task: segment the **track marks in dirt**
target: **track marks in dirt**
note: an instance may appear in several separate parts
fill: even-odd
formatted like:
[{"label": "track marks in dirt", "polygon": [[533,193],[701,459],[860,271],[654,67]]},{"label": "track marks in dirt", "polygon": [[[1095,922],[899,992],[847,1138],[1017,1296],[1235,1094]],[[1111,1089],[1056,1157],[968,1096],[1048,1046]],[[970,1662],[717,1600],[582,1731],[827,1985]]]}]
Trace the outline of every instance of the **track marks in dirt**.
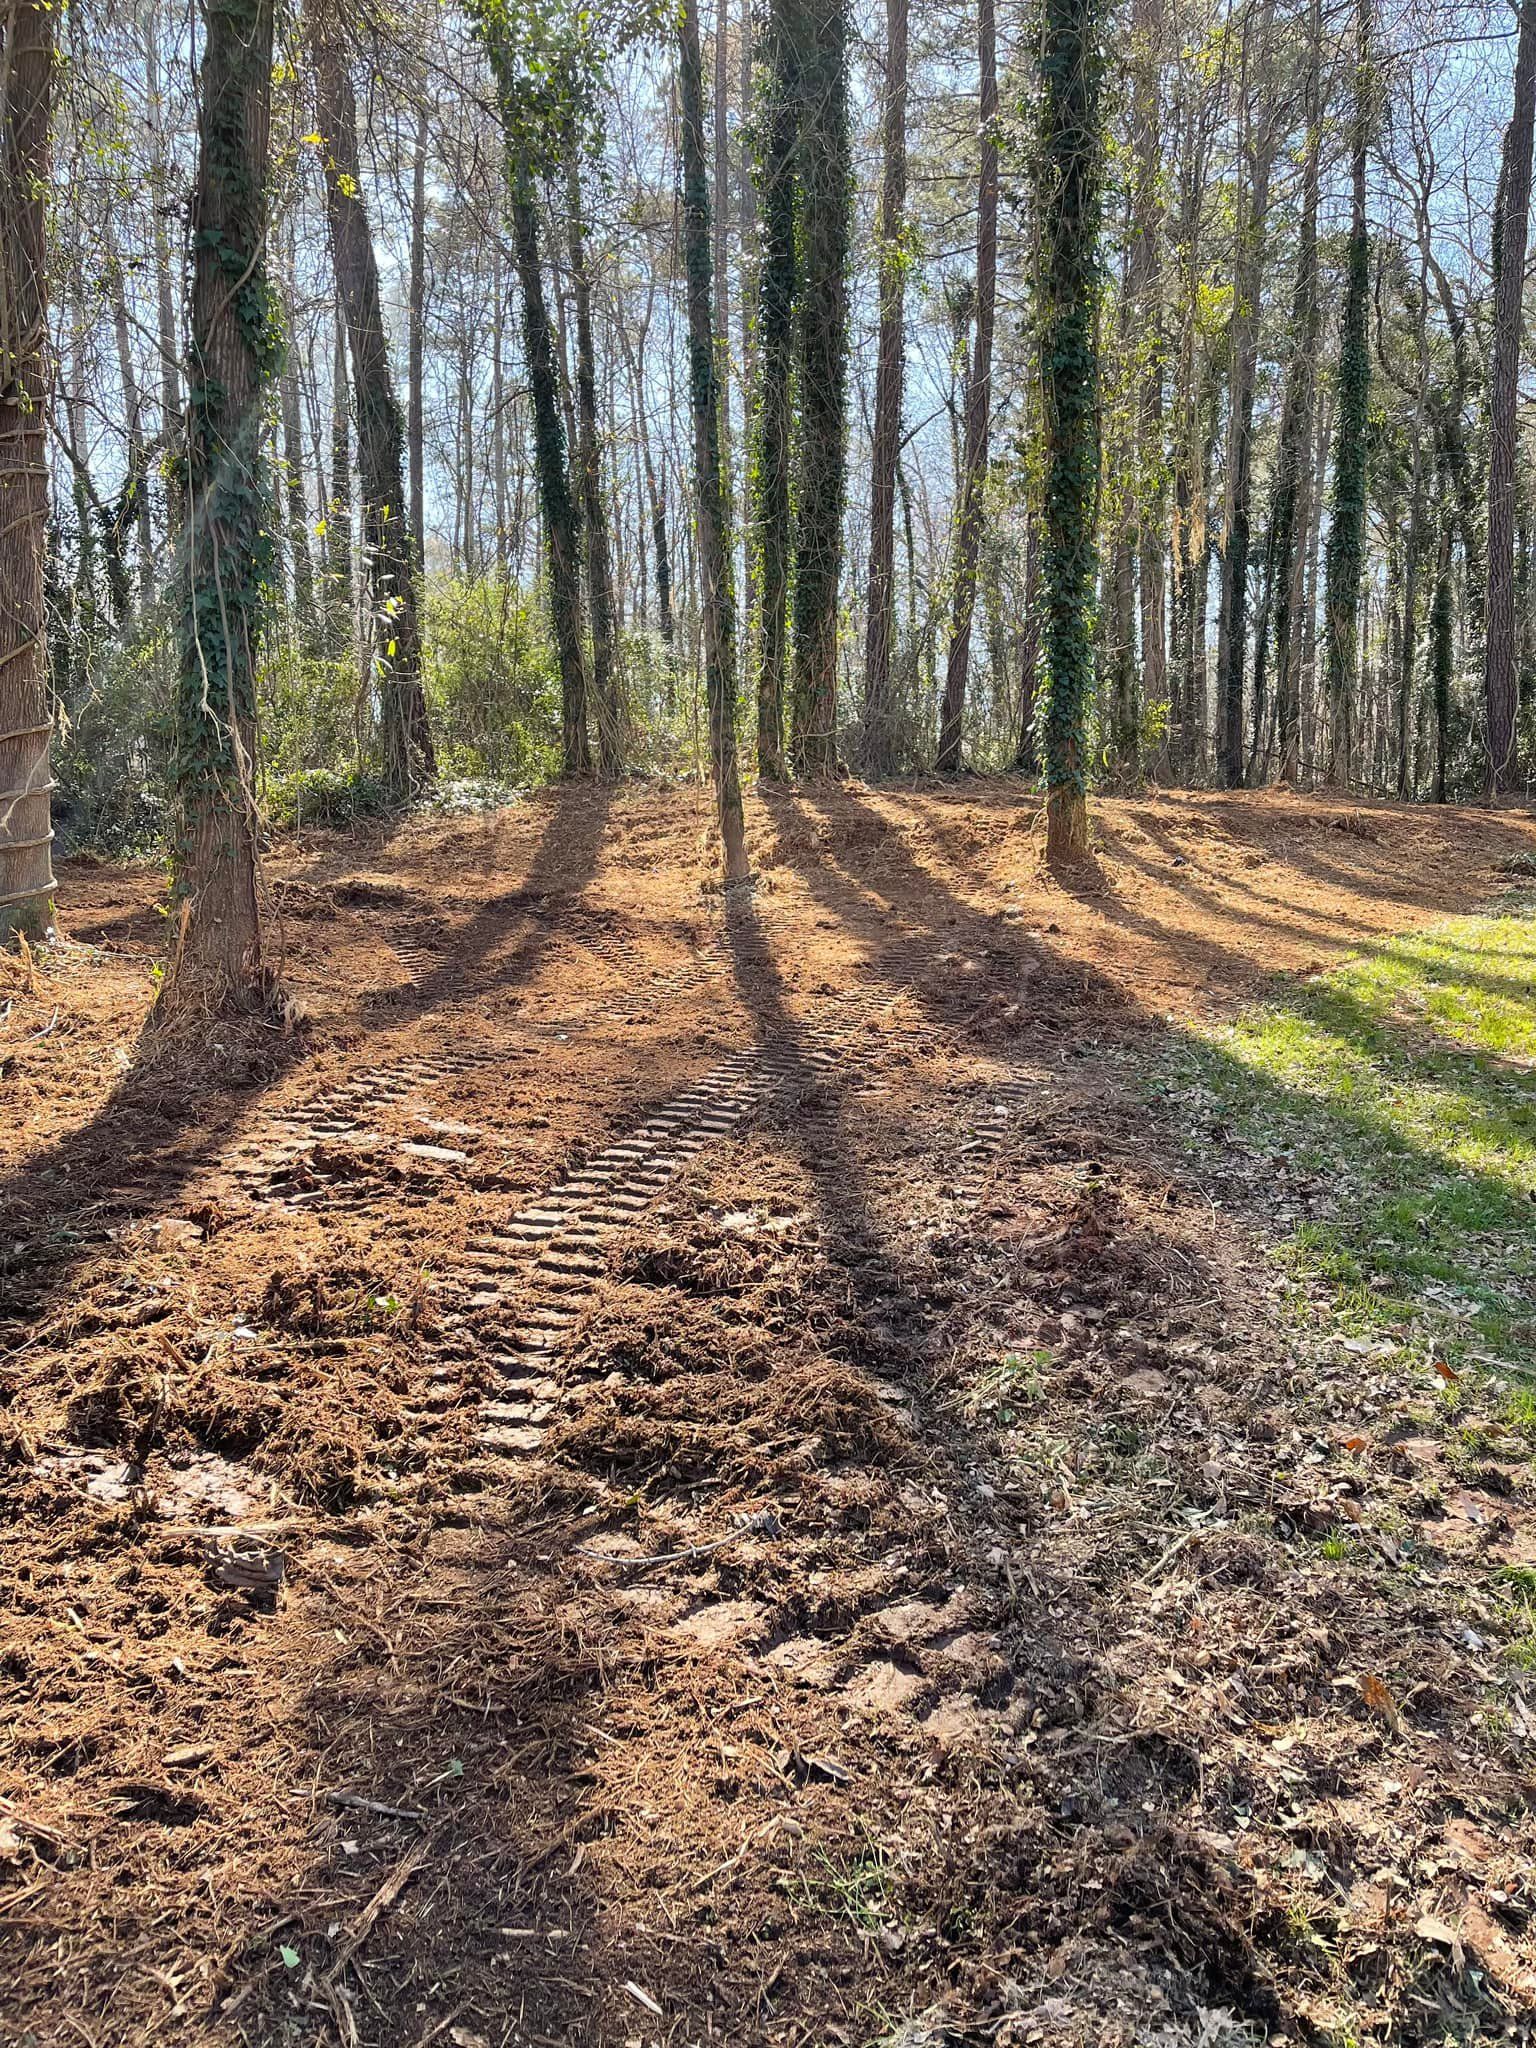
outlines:
[{"label": "track marks in dirt", "polygon": [[496,1064],[504,1055],[492,1047],[442,1049],[369,1066],[266,1119],[259,1134],[245,1139],[223,1162],[245,1197],[253,1204],[313,1202],[327,1206],[344,1201],[354,1204],[380,1188],[375,1177],[347,1181],[346,1192],[323,1172],[325,1150],[371,1134],[368,1119],[471,1071]]},{"label": "track marks in dirt", "polygon": [[[808,1089],[866,1076],[870,1020],[889,1016],[900,985],[884,977],[828,996],[812,1025],[770,1037],[722,1062],[540,1196],[474,1237],[446,1279],[447,1307],[427,1402],[415,1421],[429,1436],[473,1401],[460,1376],[466,1364],[493,1365],[491,1382],[472,1408],[471,1439],[453,1480],[464,1490],[527,1490],[551,1470],[545,1447],[549,1431],[614,1375],[584,1361],[573,1338],[610,1281],[610,1245],[643,1218],[682,1171],[711,1144],[739,1134],[755,1115],[777,1102],[803,1123]],[[680,1591],[693,1556],[685,1547],[669,1580],[676,1654],[762,1655],[762,1669],[777,1682],[813,1689],[843,1711],[903,1719],[944,1743],[977,1737],[1007,1706],[1013,1683],[997,1639],[959,1593],[937,1602],[875,1598],[814,1636],[771,1625],[771,1608],[757,1601]],[[978,1208],[1020,1113],[1036,1099],[1039,1079],[999,1066],[983,1079],[976,1128],[960,1147],[951,1179],[951,1207],[962,1220]],[[914,1390],[883,1380],[865,1390],[915,1430]],[[893,1033],[899,1041],[927,1028],[915,1023]],[[616,1570],[647,1561],[617,1554]]]},{"label": "track marks in dirt", "polygon": [[[828,1071],[836,1062],[831,1051],[760,1046],[731,1056],[668,1101],[629,1133],[567,1174],[542,1196],[470,1240],[460,1265],[445,1276],[444,1359],[466,1361],[488,1354],[499,1371],[478,1411],[476,1439],[482,1483],[511,1485],[524,1474],[517,1468],[540,1452],[544,1427],[590,1376],[561,1354],[608,1277],[607,1245],[652,1207],[674,1178],[710,1143],[731,1136],[776,1091],[804,1075]],[[438,1427],[449,1404],[454,1367],[440,1363],[435,1371]]]}]

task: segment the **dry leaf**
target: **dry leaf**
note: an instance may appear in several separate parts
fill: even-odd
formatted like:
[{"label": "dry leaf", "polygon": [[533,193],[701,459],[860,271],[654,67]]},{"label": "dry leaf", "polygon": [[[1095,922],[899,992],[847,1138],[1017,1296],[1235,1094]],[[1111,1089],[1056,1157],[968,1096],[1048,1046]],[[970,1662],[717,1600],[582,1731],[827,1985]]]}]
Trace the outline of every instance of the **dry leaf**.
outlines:
[{"label": "dry leaf", "polygon": [[1454,1967],[1459,1971],[1464,1967],[1465,1953],[1458,1933],[1441,1919],[1427,1913],[1418,1920],[1415,1931],[1419,1937],[1450,1950]]},{"label": "dry leaf", "polygon": [[1402,1724],[1400,1712],[1389,1688],[1378,1675],[1368,1673],[1363,1676],[1360,1682],[1361,1695],[1367,1705],[1397,1731],[1401,1731]]}]

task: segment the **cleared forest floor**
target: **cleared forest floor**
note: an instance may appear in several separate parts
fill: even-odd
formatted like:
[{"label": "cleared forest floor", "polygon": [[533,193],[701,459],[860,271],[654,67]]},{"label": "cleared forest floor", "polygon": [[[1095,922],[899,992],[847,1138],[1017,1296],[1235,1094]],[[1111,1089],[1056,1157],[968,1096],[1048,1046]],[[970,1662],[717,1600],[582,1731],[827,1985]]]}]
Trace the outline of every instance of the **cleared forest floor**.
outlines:
[{"label": "cleared forest floor", "polygon": [[792,794],[748,805],[757,886],[728,904],[707,884],[706,811],[694,791],[554,791],[497,816],[279,846],[269,867],[301,1029],[231,1036],[199,1068],[145,1057],[139,1037],[166,937],[158,869],[72,864],[61,878],[66,941],[4,975],[0,1147],[0,2041],[303,2044],[1148,2044],[1528,2040],[1536,2004],[1536,1400],[1531,1394],[1536,1098],[1536,825],[1516,817],[1265,796],[1164,795],[1099,804],[1100,871],[1070,892],[1040,874],[1036,804],[1013,782],[945,792]]}]

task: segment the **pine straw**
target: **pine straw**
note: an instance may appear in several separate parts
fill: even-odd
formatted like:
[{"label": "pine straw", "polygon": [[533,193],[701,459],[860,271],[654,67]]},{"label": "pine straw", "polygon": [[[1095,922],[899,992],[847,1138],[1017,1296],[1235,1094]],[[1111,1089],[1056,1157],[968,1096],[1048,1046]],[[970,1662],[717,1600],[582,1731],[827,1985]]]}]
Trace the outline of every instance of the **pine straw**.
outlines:
[{"label": "pine straw", "polygon": [[[13,1184],[9,1214],[51,1247],[5,1372],[0,1644],[0,1895],[19,2038],[218,2043],[622,2042],[665,2034],[779,2048],[878,2040],[921,2013],[927,2044],[1238,2048],[1258,2035],[1484,2039],[1529,2011],[1531,1794],[1506,1676],[1471,1643],[1490,1568],[1531,1525],[1529,1479],[1514,1480],[1497,1525],[1460,1519],[1439,1466],[1439,1502],[1364,1368],[1279,1316],[1257,1239],[1212,1203],[1090,1048],[1110,1004],[1087,967],[1043,969],[1059,1028],[1021,1047],[1041,1075],[1039,1113],[1013,1119],[977,1212],[956,1205],[953,1166],[998,1073],[967,1021],[1014,1001],[1007,960],[980,967],[969,1013],[925,983],[909,996],[933,1034],[871,1043],[844,1079],[699,1162],[624,1246],[578,1340],[595,1391],[561,1418],[538,1477],[474,1490],[467,1422],[428,1445],[405,1427],[438,1341],[422,1274],[697,1066],[712,1033],[750,1029],[720,994],[627,1043],[599,1035],[458,1091],[452,1114],[506,1129],[503,1181],[429,1203],[385,1182],[354,1212],[246,1212],[189,1180],[160,1200],[205,1231],[180,1249],[149,1237],[112,1144],[174,1155],[182,1135],[143,1115],[75,1152],[72,1188]],[[976,918],[902,873],[915,848],[953,879],[1017,856],[987,802],[913,798],[932,831],[829,838],[931,938],[986,963]],[[1242,863],[1296,826],[1296,805],[1122,805],[1126,866],[1175,826],[1186,856],[1292,897],[1292,872]],[[287,1559],[275,1612],[213,1583],[204,1524],[174,1490],[203,1469],[252,1491],[251,1525]],[[785,979],[807,988],[892,940],[881,910],[818,939],[822,901],[800,905]],[[352,990],[368,981],[367,902],[303,920],[314,977]],[[353,1011],[330,1016],[302,1071],[228,1099],[287,1102],[362,1061]],[[667,823],[637,798],[621,832],[670,920],[697,909],[666,869]],[[470,833],[448,853],[423,832],[413,892],[476,859],[516,881],[519,842]],[[1376,812],[1380,844],[1327,827],[1329,860],[1408,873],[1404,820]],[[1208,955],[1114,927],[1151,1004],[1170,999],[1149,961],[1205,976]],[[1066,955],[1101,914],[1058,894],[1028,907],[1037,947]],[[144,1485],[112,1500],[86,1490],[81,1454],[117,1463],[144,1442]],[[590,986],[565,954],[527,986],[566,1003]],[[85,1103],[61,1062],[36,1068],[34,1104]],[[80,1040],[106,1054],[114,1038],[81,1001]],[[1384,1544],[1411,1533],[1425,1564],[1409,1572]],[[1474,822],[1460,883],[1495,840]],[[63,1242],[82,1215],[120,1237]],[[1225,937],[1253,937],[1242,895]],[[914,1637],[913,1610],[950,1617]],[[774,871],[787,907],[800,869]]]}]

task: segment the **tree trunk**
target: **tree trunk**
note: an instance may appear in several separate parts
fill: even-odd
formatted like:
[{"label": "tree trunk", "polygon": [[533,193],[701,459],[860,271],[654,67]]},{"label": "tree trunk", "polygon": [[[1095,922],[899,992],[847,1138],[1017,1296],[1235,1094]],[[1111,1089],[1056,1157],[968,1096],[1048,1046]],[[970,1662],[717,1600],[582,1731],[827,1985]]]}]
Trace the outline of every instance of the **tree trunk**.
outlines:
[{"label": "tree trunk", "polygon": [[1121,774],[1134,775],[1137,760],[1138,720],[1136,688],[1136,626],[1135,557],[1132,531],[1127,523],[1116,537],[1111,559],[1111,580],[1113,604],[1113,643],[1111,651],[1111,696],[1109,731],[1112,764]]},{"label": "tree trunk", "polygon": [[1024,600],[1019,643],[1019,695],[1013,765],[1019,771],[1034,777],[1039,771],[1039,753],[1036,731],[1039,697],[1040,635],[1039,600],[1039,521],[1033,505],[1026,514]]},{"label": "tree trunk", "polygon": [[[1234,312],[1230,392],[1229,436],[1218,634],[1220,737],[1219,756],[1222,781],[1227,788],[1241,787],[1244,774],[1243,730],[1251,515],[1250,510],[1251,448],[1257,337],[1255,316]],[[1245,297],[1241,284],[1237,296]]]},{"label": "tree trunk", "polygon": [[133,356],[130,320],[124,289],[123,270],[109,223],[107,230],[107,281],[111,299],[115,344],[124,405],[127,469],[122,498],[114,521],[119,549],[130,516],[135,525],[139,604],[146,610],[153,601],[155,584],[154,547],[148,477],[148,448],[144,425],[144,405]]},{"label": "tree trunk", "polygon": [[477,443],[474,416],[474,338],[468,320],[460,323],[458,338],[457,412],[458,432],[456,455],[453,470],[464,575],[473,583],[482,571],[476,465]]},{"label": "tree trunk", "polygon": [[1371,90],[1370,0],[1358,0],[1355,96],[1352,147],[1352,219],[1340,344],[1339,393],[1331,516],[1326,553],[1326,663],[1329,722],[1327,779],[1348,785],[1354,766],[1360,599],[1364,557],[1370,368],[1367,328],[1369,288],[1369,240],[1366,207],[1366,172]]},{"label": "tree trunk", "polygon": [[48,702],[45,585],[48,515],[47,417],[49,400],[47,231],[53,63],[58,9],[39,0],[7,0],[1,15],[0,78],[0,933],[40,937],[52,922],[50,718]]},{"label": "tree trunk", "polygon": [[[1251,538],[1251,449],[1269,180],[1278,138],[1278,121],[1266,96],[1257,134],[1247,137],[1247,197],[1239,206],[1229,378],[1229,427],[1218,654],[1222,780],[1228,788],[1240,787],[1244,779],[1244,692],[1248,630],[1248,585]],[[1251,63],[1245,40],[1241,92],[1245,123],[1253,118],[1251,78],[1265,76],[1270,53],[1273,0],[1266,0],[1258,23],[1256,61]]]},{"label": "tree trunk", "polygon": [[827,776],[837,769],[837,636],[846,481],[845,436],[851,175],[848,92],[848,0],[815,0],[801,26],[806,57],[799,155],[804,272],[797,319],[797,362],[800,427],[795,474],[792,703],[794,764],[801,775]]},{"label": "tree trunk", "polygon": [[904,242],[907,173],[906,118],[908,91],[908,0],[886,0],[887,44],[884,111],[882,132],[883,178],[877,234],[879,273],[879,332],[872,440],[870,529],[864,696],[865,757],[871,776],[888,775],[894,764],[893,704],[891,666],[895,608],[894,564],[896,475],[900,441],[904,375],[904,289],[906,265]]},{"label": "tree trunk", "polygon": [[424,378],[426,283],[425,244],[428,117],[425,105],[419,111],[413,152],[408,287],[407,445],[408,449],[410,534],[416,565],[422,567],[425,559],[424,462]]},{"label": "tree trunk", "polygon": [[1308,497],[1303,518],[1303,544],[1299,552],[1298,574],[1305,579],[1305,592],[1301,611],[1302,637],[1299,671],[1299,715],[1301,780],[1315,786],[1320,776],[1318,645],[1319,597],[1324,585],[1323,542],[1323,519],[1328,461],[1332,440],[1332,404],[1326,400],[1315,408],[1317,414],[1315,446],[1312,455]]},{"label": "tree trunk", "polygon": [[491,434],[491,457],[494,519],[495,523],[493,559],[498,579],[505,579],[508,565],[509,505],[506,416],[507,398],[505,376],[505,292],[500,241],[492,249]]},{"label": "tree trunk", "polygon": [[1070,858],[1087,850],[1085,721],[1095,682],[1092,610],[1097,574],[1096,500],[1099,422],[1098,361],[1096,319],[1102,76],[1095,0],[1046,0],[1039,47],[1038,344],[1045,446],[1045,511],[1042,556],[1046,698],[1044,725],[1048,859]]},{"label": "tree trunk", "polygon": [[[263,961],[257,873],[257,821],[253,786],[256,662],[272,567],[272,521],[262,449],[268,386],[280,356],[280,339],[268,322],[264,257],[268,234],[268,160],[274,0],[208,0],[202,69],[198,167],[190,225],[192,264],[187,433],[189,500],[175,766],[184,819],[176,860],[176,889],[182,905],[179,949],[160,1001],[166,1015],[265,1003],[271,993]],[[231,275],[244,281],[241,294],[230,291]]]},{"label": "tree trunk", "polygon": [[509,143],[508,175],[515,256],[523,302],[524,340],[533,416],[534,458],[546,542],[552,618],[561,677],[562,763],[565,776],[589,775],[592,764],[587,728],[587,672],[581,634],[580,573],[580,536],[566,459],[566,438],[561,415],[555,343],[544,294],[532,176],[527,160]]},{"label": "tree trunk", "polygon": [[313,564],[310,549],[310,524],[304,480],[304,462],[300,396],[296,363],[291,349],[283,371],[280,388],[284,483],[295,611],[304,645],[308,648],[313,642],[315,618]]},{"label": "tree trunk", "polygon": [[684,0],[679,32],[683,213],[689,330],[690,392],[694,434],[696,513],[702,597],[710,753],[727,883],[744,880],[748,872],[736,747],[735,611],[727,505],[720,439],[720,417],[724,398],[718,379],[719,354],[712,310],[710,216],[704,137],[704,113],[696,0]]},{"label": "tree trunk", "polygon": [[344,315],[338,306],[336,313],[333,355],[332,394],[331,496],[326,535],[327,568],[331,583],[328,635],[333,652],[339,659],[356,640],[356,609],[354,583],[350,380]]},{"label": "tree trunk", "polygon": [[1412,429],[1408,519],[1404,539],[1403,623],[1397,678],[1397,737],[1396,792],[1401,800],[1409,800],[1414,792],[1412,745],[1416,680],[1417,629],[1426,486],[1425,469],[1428,392],[1430,369],[1427,328],[1427,278],[1421,265],[1417,314],[1417,379]]},{"label": "tree trunk", "polygon": [[1317,279],[1317,245],[1321,144],[1321,0],[1312,0],[1309,15],[1306,154],[1304,159],[1302,206],[1289,336],[1290,352],[1283,395],[1270,522],[1278,780],[1294,784],[1299,772],[1300,712],[1300,633],[1304,567],[1305,498],[1307,493],[1320,307]]},{"label": "tree trunk", "polygon": [[713,46],[713,179],[712,212],[714,295],[716,314],[717,385],[720,396],[719,438],[726,507],[729,513],[732,490],[732,443],[730,389],[731,349],[729,246],[731,180],[729,158],[729,0],[716,0]]},{"label": "tree trunk", "polygon": [[1505,135],[1501,181],[1502,200],[1495,257],[1493,334],[1488,403],[1489,433],[1485,679],[1488,751],[1485,788],[1489,797],[1513,787],[1517,774],[1517,645],[1514,566],[1517,410],[1534,128],[1536,124],[1536,0],[1521,0],[1512,117]]},{"label": "tree trunk", "polygon": [[671,657],[675,631],[672,604],[671,558],[667,527],[664,477],[659,480],[654,464],[644,386],[644,352],[649,318],[638,330],[638,347],[631,340],[627,327],[621,322],[617,328],[626,357],[634,395],[636,424],[652,539],[656,581],[658,626],[666,656]]},{"label": "tree trunk", "polygon": [[1134,173],[1131,244],[1125,286],[1137,325],[1137,341],[1145,362],[1136,404],[1139,583],[1141,642],[1141,701],[1146,708],[1164,704],[1168,693],[1163,422],[1164,336],[1159,290],[1162,220],[1159,155],[1159,87],[1164,31],[1164,0],[1134,0],[1131,23],[1131,112]]},{"label": "tree trunk", "polygon": [[618,667],[609,529],[603,497],[597,419],[596,375],[589,281],[579,173],[573,146],[567,166],[568,231],[575,307],[576,359],[577,459],[584,521],[585,553],[591,625],[593,709],[597,726],[599,771],[605,780],[618,780],[624,773],[623,717]]},{"label": "tree trunk", "polygon": [[992,404],[992,358],[996,300],[998,185],[996,42],[994,0],[978,0],[980,159],[977,220],[975,324],[966,397],[964,474],[960,492],[951,628],[937,758],[939,772],[957,772],[961,764],[963,714],[967,688],[977,566],[985,504]]},{"label": "tree trunk", "polygon": [[784,711],[790,554],[791,379],[794,349],[795,308],[799,290],[798,215],[795,162],[800,123],[800,67],[795,0],[771,0],[767,23],[761,118],[763,137],[759,187],[762,223],[757,334],[758,385],[751,480],[751,551],[756,571],[757,741],[759,774],[777,778],[784,774]]},{"label": "tree trunk", "polygon": [[1436,577],[1429,622],[1429,654],[1435,725],[1434,801],[1442,805],[1447,801],[1453,668],[1453,601],[1451,567],[1451,516],[1449,510],[1441,511]]},{"label": "tree trunk", "polygon": [[390,372],[376,257],[362,195],[355,101],[335,18],[316,9],[310,22],[316,100],[332,251],[349,340],[357,414],[365,557],[371,594],[386,787],[394,801],[406,803],[435,779],[435,758],[422,679],[414,552],[406,509],[402,426]]}]

